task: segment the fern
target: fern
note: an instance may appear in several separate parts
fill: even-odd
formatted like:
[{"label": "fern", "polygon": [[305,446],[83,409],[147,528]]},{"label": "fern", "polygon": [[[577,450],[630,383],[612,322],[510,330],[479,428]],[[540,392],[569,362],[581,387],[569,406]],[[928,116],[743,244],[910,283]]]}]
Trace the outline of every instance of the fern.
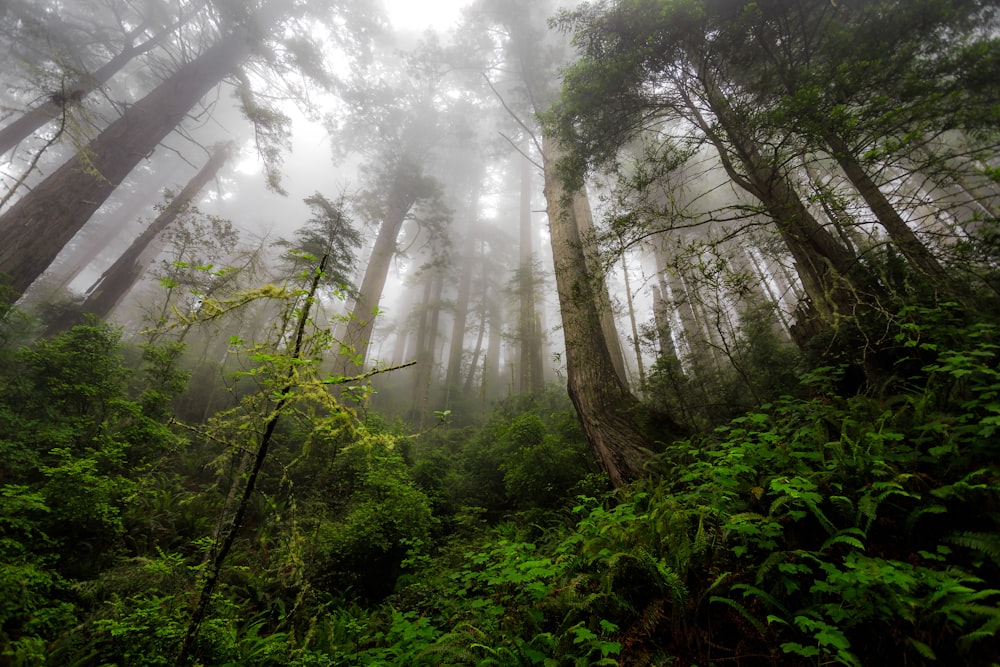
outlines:
[{"label": "fern", "polygon": [[710,596],[710,602],[723,604],[734,610],[745,620],[760,632],[761,636],[767,636],[767,629],[763,623],[749,612],[744,605],[730,598],[719,596]]},{"label": "fern", "polygon": [[987,557],[996,564],[1000,566],[1000,534],[994,533],[966,531],[954,534],[946,539],[953,544],[967,548],[977,552]]}]

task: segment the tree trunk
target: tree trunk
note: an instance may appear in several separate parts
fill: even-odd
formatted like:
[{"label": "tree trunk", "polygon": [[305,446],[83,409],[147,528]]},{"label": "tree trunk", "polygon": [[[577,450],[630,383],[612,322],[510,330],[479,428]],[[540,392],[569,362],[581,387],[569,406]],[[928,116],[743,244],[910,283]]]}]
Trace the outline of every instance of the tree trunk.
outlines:
[{"label": "tree trunk", "polygon": [[[167,169],[146,175],[115,209],[98,215],[77,234],[70,243],[71,257],[60,265],[59,270],[62,277],[58,282],[59,287],[66,289],[81,272],[91,265],[98,257],[112,245],[121,232],[137,221],[144,210],[160,199],[161,186],[172,178],[175,173],[184,163],[179,160],[171,160]],[[119,190],[117,197],[122,199],[122,194]]]},{"label": "tree trunk", "polygon": [[273,411],[269,414],[257,441],[249,473],[245,477],[244,486],[234,513],[217,543],[217,547],[209,553],[197,602],[178,654],[175,664],[185,665],[195,649],[202,622],[207,612],[225,562],[242,526],[247,511],[256,488],[256,483],[267,457],[274,431],[296,388],[296,362],[300,361],[305,340],[305,332],[312,306],[316,300],[316,295],[328,257],[323,255],[305,298],[294,332],[295,336],[290,358],[292,364],[285,375],[282,389],[276,394],[281,397],[274,405]]},{"label": "tree trunk", "polygon": [[431,268],[424,286],[423,301],[416,334],[417,347],[415,356],[417,363],[412,395],[413,399],[410,415],[411,421],[421,430],[425,424],[430,398],[441,308],[441,297],[443,290],[443,273],[439,267]]},{"label": "tree trunk", "polygon": [[677,355],[672,336],[672,326],[670,318],[670,310],[666,300],[666,296],[658,285],[652,285],[653,301],[653,312],[660,357],[676,357]]},{"label": "tree trunk", "polygon": [[897,247],[912,266],[940,288],[954,293],[953,282],[950,276],[902,218],[899,213],[864,169],[843,139],[831,131],[824,136],[834,158]]},{"label": "tree trunk", "polygon": [[531,164],[527,158],[521,157],[520,162],[519,238],[519,260],[518,283],[519,310],[518,331],[519,355],[519,374],[518,391],[522,394],[534,394],[540,391],[543,385],[541,370],[537,362],[540,344],[539,333],[536,329],[535,304],[535,291],[533,265],[533,232],[531,216]]},{"label": "tree trunk", "polygon": [[139,45],[128,44],[122,51],[91,75],[81,77],[67,86],[56,96],[52,96],[43,103],[27,111],[14,121],[0,129],[0,155],[5,154],[32,133],[64,113],[68,106],[78,103],[95,89],[103,85],[127,64],[137,57],[151,50],[193,17],[204,3],[202,1],[191,12],[153,37]]},{"label": "tree trunk", "polygon": [[454,311],[454,315],[445,384],[447,395],[446,405],[453,393],[459,392],[462,381],[462,364],[465,346],[465,339],[474,268],[476,263],[476,212],[479,198],[478,190],[470,196],[469,208],[467,215],[466,236],[462,254],[462,269]]},{"label": "tree trunk", "polygon": [[503,303],[498,294],[494,293],[489,300],[488,308],[489,336],[483,366],[481,384],[481,397],[484,403],[501,395],[501,359],[503,319]]},{"label": "tree trunk", "polygon": [[403,176],[397,174],[387,196],[388,206],[370,255],[354,306],[345,330],[343,341],[352,354],[341,354],[335,363],[335,373],[345,377],[351,377],[363,372],[367,358],[378,309],[396,248],[397,239],[407,215],[415,203],[415,198],[402,182]]},{"label": "tree trunk", "polygon": [[587,269],[600,319],[604,338],[614,369],[622,383],[627,387],[628,381],[625,366],[624,354],[614,317],[612,305],[606,284],[605,273],[599,255],[595,233],[591,207],[585,189],[573,193],[573,213],[582,247],[582,252],[587,262]]},{"label": "tree trunk", "polygon": [[221,168],[232,156],[234,145],[229,143],[216,148],[206,164],[171,201],[150,225],[146,227],[118,259],[90,288],[82,309],[87,313],[92,313],[101,318],[106,318],[154,260],[159,248],[147,253],[154,240],[176,220],[178,216],[189,208],[193,200],[209,181],[213,179]]},{"label": "tree trunk", "polygon": [[848,314],[855,302],[848,285],[856,260],[809,212],[787,177],[762,155],[754,138],[727,98],[707,74],[702,81],[709,106],[726,138],[740,161],[744,174],[737,172],[729,160],[729,151],[715,129],[702,119],[698,107],[687,100],[703,131],[716,146],[727,172],[736,184],[758,199],[764,206],[796,264],[796,269],[813,308],[825,327],[834,326],[838,317]]},{"label": "tree trunk", "polygon": [[242,61],[250,52],[250,30],[242,27],[224,37],[195,60],[185,64],[144,98],[130,108],[85,148],[14,204],[0,219],[0,272],[10,274],[12,288],[22,294],[39,275],[43,273],[63,247],[105,201],[120,183],[145,156],[180,123],[192,107]]},{"label": "tree trunk", "polygon": [[646,383],[645,371],[640,342],[632,293],[626,254],[623,252],[620,256],[622,265],[627,307],[632,335],[633,351],[635,355],[639,379],[640,391],[645,391]]},{"label": "tree trunk", "polygon": [[488,306],[490,285],[488,264],[486,261],[485,244],[480,242],[478,256],[481,260],[482,272],[479,283],[482,289],[479,301],[479,324],[476,342],[474,346],[462,388],[465,396],[472,396],[480,358],[483,352],[483,344],[488,324],[489,310]]},{"label": "tree trunk", "polygon": [[649,474],[647,468],[651,443],[635,424],[638,402],[622,381],[612,361],[593,290],[595,282],[589,271],[577,218],[580,207],[566,202],[571,194],[566,193],[556,171],[559,150],[547,139],[542,142],[547,207],[555,273],[565,341],[568,391],[582,425],[592,452],[616,488]]}]

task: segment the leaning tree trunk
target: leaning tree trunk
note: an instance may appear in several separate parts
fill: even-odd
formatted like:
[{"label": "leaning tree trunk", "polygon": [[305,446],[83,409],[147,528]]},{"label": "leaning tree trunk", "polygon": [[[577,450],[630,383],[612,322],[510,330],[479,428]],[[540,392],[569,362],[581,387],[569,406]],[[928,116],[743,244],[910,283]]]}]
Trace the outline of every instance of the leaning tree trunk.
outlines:
[{"label": "leaning tree trunk", "polygon": [[180,214],[187,210],[198,193],[212,179],[231,156],[234,147],[231,142],[216,148],[206,164],[171,201],[150,225],[145,228],[113,265],[106,270],[90,289],[82,307],[83,312],[92,313],[101,318],[106,318],[141,276],[156,255],[147,252],[154,240],[176,220]]},{"label": "leaning tree trunk", "polygon": [[137,183],[133,192],[124,197],[118,207],[104,215],[96,216],[70,243],[71,256],[59,266],[60,278],[58,282],[59,287],[65,289],[111,245],[124,229],[139,219],[142,212],[159,198],[163,185],[171,180],[175,174],[184,163],[179,160],[170,162],[170,166],[151,174]]},{"label": "leaning tree trunk", "polygon": [[628,386],[624,354],[615,321],[612,304],[606,285],[606,276],[600,257],[589,199],[584,189],[573,193],[573,215],[575,219],[584,256],[587,262],[587,271],[592,284],[605,341],[613,365],[622,383]]},{"label": "leaning tree trunk", "polygon": [[94,90],[103,85],[133,59],[153,49],[167,37],[191,19],[205,2],[199,3],[192,11],[151,38],[138,45],[128,44],[115,56],[92,74],[80,77],[64,88],[60,93],[51,96],[43,103],[27,111],[14,121],[0,129],[0,155],[6,153],[37,130],[65,112],[66,108],[81,101]]},{"label": "leaning tree trunk", "polygon": [[903,219],[878,186],[865,170],[847,144],[840,136],[829,131],[824,137],[836,161],[902,254],[915,269],[922,273],[940,289],[945,290],[953,294],[957,292],[951,277]]},{"label": "leaning tree trunk", "polygon": [[[848,315],[856,303],[856,295],[864,286],[852,283],[856,258],[828,232],[809,212],[788,178],[770,161],[765,158],[747,125],[708,73],[701,81],[708,104],[718,123],[717,128],[700,116],[699,108],[689,99],[685,100],[701,129],[716,147],[725,169],[734,182],[761,202],[772,220],[787,249],[795,261],[797,273],[824,329],[835,326],[838,318]],[[733,147],[744,173],[739,173],[730,161],[726,141]],[[720,129],[726,140],[719,134]]]},{"label": "leaning tree trunk", "polygon": [[194,60],[185,64],[144,98],[130,108],[86,147],[0,216],[0,272],[10,275],[12,289],[22,294],[47,268],[65,245],[98,209],[127,175],[179,124],[194,105],[250,54],[250,30],[242,28],[233,31]]},{"label": "leaning tree trunk", "polygon": [[650,442],[637,426],[635,419],[638,402],[621,379],[613,363],[602,327],[601,316],[593,290],[594,277],[590,274],[576,215],[579,206],[573,205],[573,194],[566,192],[556,170],[559,152],[550,139],[543,141],[545,190],[556,281],[565,342],[568,391],[582,425],[592,452],[614,486],[619,487],[648,474]]},{"label": "leaning tree trunk", "polygon": [[198,598],[176,660],[175,665],[185,665],[195,651],[199,633],[226,560],[239,534],[256,488],[257,481],[265,463],[277,424],[291,401],[296,387],[297,365],[301,360],[311,308],[316,301],[316,295],[328,258],[324,254],[315,272],[301,308],[295,329],[289,367],[283,379],[283,388],[275,395],[280,396],[266,421],[257,441],[250,468],[247,474],[238,476],[244,480],[239,502],[231,519],[226,525],[205,567]]}]

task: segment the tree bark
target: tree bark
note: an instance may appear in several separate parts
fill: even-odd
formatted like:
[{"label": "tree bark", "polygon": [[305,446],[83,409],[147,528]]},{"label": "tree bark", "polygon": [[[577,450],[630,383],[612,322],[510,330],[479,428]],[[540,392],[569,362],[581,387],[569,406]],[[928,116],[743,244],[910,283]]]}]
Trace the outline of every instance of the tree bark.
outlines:
[{"label": "tree bark", "polygon": [[519,381],[518,391],[522,394],[535,394],[542,389],[541,369],[537,362],[540,344],[539,333],[536,329],[535,304],[535,290],[533,270],[533,260],[534,252],[532,240],[533,234],[531,215],[531,164],[526,157],[520,157],[519,242],[519,270],[518,274],[519,288],[518,292],[519,304],[518,336],[519,348]]},{"label": "tree bark", "polygon": [[406,171],[397,171],[391,184],[386,199],[388,204],[366,268],[352,312],[346,327],[343,342],[352,353],[340,355],[335,363],[335,372],[345,377],[350,377],[364,372],[378,309],[396,248],[397,239],[406,218],[418,198],[405,183]]},{"label": "tree bark", "polygon": [[68,161],[0,217],[0,272],[9,274],[12,288],[22,294],[47,268],[63,247],[97,210],[138,163],[147,155],[178,125],[193,106],[250,54],[250,30],[240,27],[216,43],[195,60],[185,64],[106,129],[82,151]]},{"label": "tree bark", "polygon": [[595,282],[589,271],[577,218],[579,207],[572,204],[572,193],[566,193],[556,171],[559,152],[550,139],[543,139],[543,158],[546,198],[554,266],[565,340],[568,391],[582,425],[593,454],[616,488],[649,474],[646,468],[651,444],[635,423],[638,402],[622,381],[612,361],[593,290]]},{"label": "tree bark", "polygon": [[837,133],[827,132],[824,137],[836,161],[900,251],[913,267],[924,275],[940,288],[955,293],[951,277],[903,219],[878,186],[861,165],[844,140]]},{"label": "tree bark", "polygon": [[585,189],[573,193],[573,215],[577,226],[583,254],[587,262],[587,270],[593,285],[594,296],[601,322],[604,339],[615,371],[623,384],[628,386],[624,354],[614,317],[612,305],[606,283],[606,278],[596,241],[591,207]]},{"label": "tree bark", "polygon": [[18,118],[0,129],[0,155],[5,154],[32,133],[64,113],[68,106],[78,103],[95,89],[103,85],[135,58],[151,50],[193,17],[204,3],[200,3],[194,10],[153,37],[138,45],[128,44],[116,55],[91,75],[81,77],[74,81],[56,96],[52,96],[45,102],[27,111]]},{"label": "tree bark", "polygon": [[176,220],[178,216],[189,208],[193,200],[209,181],[213,179],[221,168],[232,156],[234,145],[230,143],[216,148],[206,164],[171,201],[151,224],[147,226],[118,259],[90,288],[82,309],[85,313],[92,313],[101,318],[106,318],[140,277],[155,257],[158,248],[153,252],[148,252],[154,240]]},{"label": "tree bark", "polygon": [[[170,167],[164,170],[149,174],[147,178],[142,178],[131,193],[112,211],[106,211],[97,216],[74,237],[69,246],[72,250],[71,258],[60,265],[59,272],[62,277],[57,283],[60,288],[67,288],[83,270],[90,266],[115,240],[122,231],[139,219],[140,213],[159,199],[163,184],[167,183],[184,163],[179,160],[169,162]],[[119,191],[116,196],[121,197],[123,193]]]}]

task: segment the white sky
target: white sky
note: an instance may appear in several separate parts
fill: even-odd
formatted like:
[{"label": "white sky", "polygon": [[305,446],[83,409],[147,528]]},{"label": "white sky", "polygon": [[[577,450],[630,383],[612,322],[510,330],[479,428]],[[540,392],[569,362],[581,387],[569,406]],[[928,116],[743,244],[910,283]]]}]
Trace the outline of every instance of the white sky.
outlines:
[{"label": "white sky", "polygon": [[422,31],[428,27],[433,27],[442,31],[452,26],[459,17],[460,8],[472,3],[471,0],[384,0],[387,13],[395,29],[402,30]]}]

